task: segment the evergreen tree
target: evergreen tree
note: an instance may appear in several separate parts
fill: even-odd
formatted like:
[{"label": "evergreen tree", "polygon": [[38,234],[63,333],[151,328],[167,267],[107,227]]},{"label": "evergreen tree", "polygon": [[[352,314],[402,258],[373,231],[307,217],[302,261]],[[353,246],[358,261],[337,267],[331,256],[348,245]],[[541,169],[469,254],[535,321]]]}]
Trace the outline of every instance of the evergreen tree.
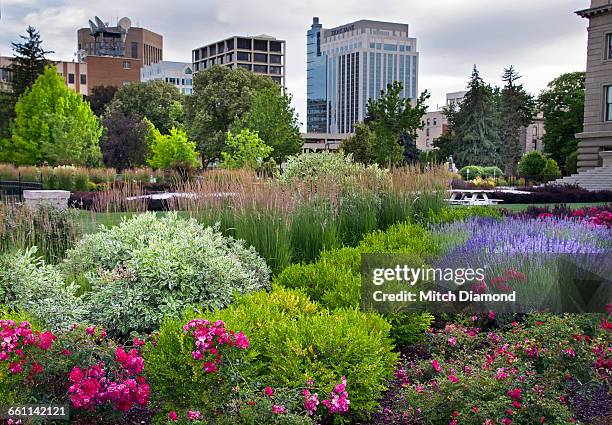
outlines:
[{"label": "evergreen tree", "polygon": [[500,104],[500,133],[501,137],[500,158],[502,164],[506,175],[515,175],[517,166],[523,152],[523,147],[520,140],[520,133],[522,129],[530,124],[534,114],[535,102],[532,96],[525,91],[522,84],[516,84],[521,77],[512,65],[505,69],[501,79],[506,83],[501,91]]},{"label": "evergreen tree", "polygon": [[453,141],[454,149],[454,156],[459,166],[474,165],[496,165],[500,163],[498,154],[500,145],[499,116],[497,111],[495,95],[493,89],[482,80],[475,65],[468,86],[468,90],[455,117],[454,130],[455,140]]},{"label": "evergreen tree", "polygon": [[12,75],[11,85],[13,94],[16,99],[35,83],[38,77],[44,72],[45,68],[49,63],[44,56],[49,53],[55,53],[52,51],[47,51],[42,48],[42,41],[39,33],[33,26],[29,26],[26,30],[28,36],[19,36],[24,42],[16,43],[11,43],[15,54],[10,67]]}]

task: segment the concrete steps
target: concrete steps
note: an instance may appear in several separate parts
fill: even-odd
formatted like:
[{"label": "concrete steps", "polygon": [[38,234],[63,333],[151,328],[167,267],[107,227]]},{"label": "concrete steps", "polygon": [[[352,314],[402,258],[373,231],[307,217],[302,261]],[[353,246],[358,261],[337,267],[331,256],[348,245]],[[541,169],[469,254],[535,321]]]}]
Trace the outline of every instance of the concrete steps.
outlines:
[{"label": "concrete steps", "polygon": [[584,189],[591,191],[604,190],[608,190],[612,191],[612,165],[606,165],[608,166],[599,167],[561,178],[546,184],[549,185],[576,185]]}]

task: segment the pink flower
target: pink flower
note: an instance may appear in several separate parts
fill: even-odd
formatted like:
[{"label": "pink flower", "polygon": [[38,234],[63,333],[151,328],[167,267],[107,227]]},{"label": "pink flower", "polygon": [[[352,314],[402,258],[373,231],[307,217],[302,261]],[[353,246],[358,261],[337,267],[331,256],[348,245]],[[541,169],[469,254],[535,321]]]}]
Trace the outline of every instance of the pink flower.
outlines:
[{"label": "pink flower", "polygon": [[458,378],[454,375],[449,375],[448,378],[451,382],[456,383],[458,382]]},{"label": "pink flower", "polygon": [[570,348],[562,350],[562,352],[567,356],[573,358],[577,355],[576,354],[574,350]]},{"label": "pink flower", "polygon": [[170,421],[177,421],[178,417],[176,411],[171,411],[170,413],[169,411],[168,417]]},{"label": "pink flower", "polygon": [[264,390],[265,394],[269,397],[272,397],[274,392],[272,388],[268,386],[266,386]]},{"label": "pink flower", "polygon": [[488,315],[489,320],[494,320],[495,318],[495,313],[491,310],[489,310]]},{"label": "pink flower", "polygon": [[522,391],[524,391],[520,388],[515,388],[511,390],[508,390],[506,394],[511,398],[514,400],[520,400],[522,396]]},{"label": "pink flower", "polygon": [[438,361],[438,360],[433,359],[432,362],[431,361],[433,367],[436,372],[440,372],[442,368],[441,367]]},{"label": "pink flower", "polygon": [[190,420],[198,420],[202,418],[202,416],[200,412],[199,411],[195,411],[189,410],[187,414],[187,418]]},{"label": "pink flower", "polygon": [[457,343],[457,339],[454,337],[449,337],[447,341],[449,344],[450,345],[454,347]]},{"label": "pink flower", "polygon": [[503,418],[501,422],[502,422],[502,424],[506,425],[510,425],[512,422],[509,418],[505,417],[507,418]]},{"label": "pink flower", "polygon": [[304,407],[309,415],[313,415],[315,412],[319,404],[318,395],[317,393],[312,394],[309,390],[305,389],[304,391],[303,389],[304,403]]},{"label": "pink flower", "polygon": [[286,410],[285,406],[283,405],[279,405],[281,406],[274,404],[272,410],[274,414],[284,414]]}]

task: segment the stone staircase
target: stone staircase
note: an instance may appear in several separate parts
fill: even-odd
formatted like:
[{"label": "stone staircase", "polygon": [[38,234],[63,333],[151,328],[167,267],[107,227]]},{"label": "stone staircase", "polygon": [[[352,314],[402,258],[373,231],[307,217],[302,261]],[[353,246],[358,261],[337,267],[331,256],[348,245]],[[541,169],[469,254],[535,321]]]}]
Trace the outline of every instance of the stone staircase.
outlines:
[{"label": "stone staircase", "polygon": [[606,166],[594,168],[575,174],[547,183],[547,185],[577,185],[582,188],[591,191],[604,190],[608,190],[612,191],[612,165],[606,165]]}]

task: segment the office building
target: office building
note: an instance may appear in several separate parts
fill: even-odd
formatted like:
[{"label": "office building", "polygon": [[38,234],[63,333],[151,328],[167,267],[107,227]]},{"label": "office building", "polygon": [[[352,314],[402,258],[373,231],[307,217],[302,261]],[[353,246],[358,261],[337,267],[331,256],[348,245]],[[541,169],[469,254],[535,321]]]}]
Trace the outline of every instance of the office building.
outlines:
[{"label": "office building", "polygon": [[193,81],[192,63],[166,61],[162,61],[155,64],[144,66],[141,70],[140,80],[143,82],[156,80],[160,80],[175,85],[183,94],[192,95]]},{"label": "office building", "polygon": [[140,82],[140,70],[142,66],[142,60],[124,57],[100,56],[86,56],[83,61],[87,66],[87,74],[89,95],[94,87],[101,86],[109,86],[120,87],[132,83],[136,83]]},{"label": "office building", "polygon": [[448,107],[452,106],[457,107],[463,100],[463,99],[467,93],[467,91],[460,91],[456,92],[446,93],[446,106]]},{"label": "office building", "polygon": [[523,154],[528,153],[536,150],[542,152],[543,152],[543,137],[545,133],[544,126],[544,116],[542,112],[538,112],[536,116],[534,116],[532,123],[526,127],[521,129],[520,138],[521,145],[523,148]]},{"label": "office building", "polygon": [[443,111],[433,111],[425,114],[422,118],[422,128],[417,131],[417,139],[416,144],[418,149],[422,151],[428,151],[434,149],[433,142],[448,130],[448,121]]},{"label": "office building", "polygon": [[351,134],[339,134],[317,133],[300,133],[304,142],[302,150],[304,152],[330,152],[338,150],[343,141]]},{"label": "office building", "polygon": [[415,101],[417,97],[418,59],[416,39],[409,37],[409,26],[404,24],[364,20],[358,21],[330,29],[325,29],[316,16],[307,34],[307,131],[318,133],[352,133],[356,122],[363,120],[366,116],[367,100],[378,98],[387,85],[395,81],[401,82],[403,86],[402,97]]},{"label": "office building", "polygon": [[115,26],[111,26],[107,23],[103,22],[96,16],[93,21],[89,20],[89,28],[82,28],[77,31],[79,61],[86,56],[101,56],[122,57],[141,60],[144,65],[149,65],[163,60],[163,36],[144,28],[132,27],[130,19],[126,17],[120,19]]},{"label": "office building", "polygon": [[612,0],[591,0],[591,8],[575,12],[580,16],[589,19],[585,92],[584,128],[582,133],[575,134],[579,140],[578,151],[578,164],[579,172],[604,165],[612,165]]},{"label": "office building", "polygon": [[87,64],[85,63],[60,61],[55,63],[58,74],[63,78],[67,86],[80,94],[85,96],[89,94],[88,89],[88,81]]},{"label": "office building", "polygon": [[285,65],[285,41],[266,35],[262,35],[254,37],[247,37],[235,36],[192,50],[193,71],[196,73],[216,65],[226,66],[230,68],[244,68],[257,74],[269,76],[284,87],[286,82]]}]

